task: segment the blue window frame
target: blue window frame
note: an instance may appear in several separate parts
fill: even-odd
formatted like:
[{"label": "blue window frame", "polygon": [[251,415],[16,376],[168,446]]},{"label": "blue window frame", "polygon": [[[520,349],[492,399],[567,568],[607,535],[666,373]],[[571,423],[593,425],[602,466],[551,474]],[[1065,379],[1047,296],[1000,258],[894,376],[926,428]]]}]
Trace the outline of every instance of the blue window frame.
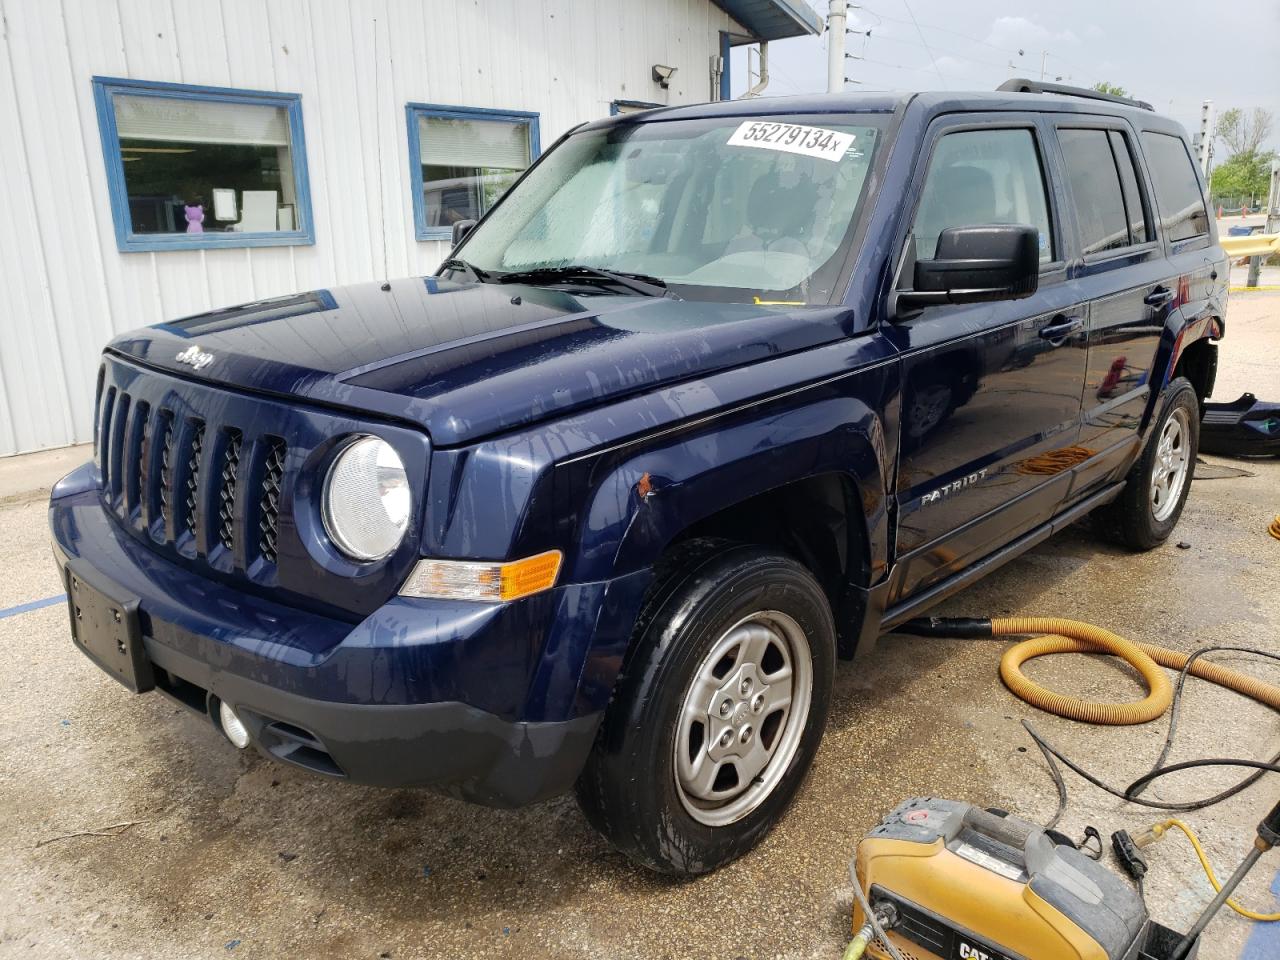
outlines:
[{"label": "blue window frame", "polygon": [[103,77],[92,78],[118,250],[126,252],[313,244],[315,240],[300,95]]},{"label": "blue window frame", "polygon": [[540,154],[538,113],[415,103],[406,104],[406,124],[415,228],[417,240],[451,240],[453,221],[479,218]]}]

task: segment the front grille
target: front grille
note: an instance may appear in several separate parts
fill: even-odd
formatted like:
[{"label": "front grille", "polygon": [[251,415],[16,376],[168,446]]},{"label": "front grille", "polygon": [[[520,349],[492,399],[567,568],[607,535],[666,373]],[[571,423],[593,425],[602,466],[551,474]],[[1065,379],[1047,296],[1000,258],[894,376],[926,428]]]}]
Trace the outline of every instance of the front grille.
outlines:
[{"label": "front grille", "polygon": [[235,504],[236,490],[242,440],[242,433],[238,430],[229,430],[227,436],[222,460],[223,464],[219,482],[218,520],[218,540],[228,550],[234,550],[236,527]]},{"label": "front grille", "polygon": [[98,428],[98,439],[97,448],[103,491],[109,490],[110,480],[110,465],[109,448],[111,433],[111,426],[117,392],[117,388],[112,385],[107,392],[102,405]]},{"label": "front grille", "polygon": [[[373,433],[394,441],[416,481],[425,484],[430,454],[429,440],[422,433],[383,423],[364,423],[351,414],[327,410],[143,367],[109,352],[104,357],[96,427],[101,505],[119,529],[162,559],[203,576],[235,584],[284,603],[320,604],[334,615],[365,617],[393,595],[416,557],[416,535],[411,533],[404,549],[359,579],[337,570],[322,570],[307,555],[319,519],[313,478],[323,470],[334,440],[346,434]],[[415,517],[410,531],[421,529]]]},{"label": "front grille", "polygon": [[[219,547],[225,553],[214,561],[224,568],[247,567],[259,560],[269,568],[279,559],[280,507],[284,487],[286,443],[279,436],[263,435],[251,440],[239,426],[209,425],[199,417],[186,416],[180,404],[167,397],[164,405],[133,397],[109,384],[99,397],[99,426],[94,437],[100,452],[103,500],[113,513],[134,530],[147,533],[155,544],[172,544],[185,557],[210,557]],[[250,516],[240,516],[237,501]]]},{"label": "front grille", "polygon": [[200,467],[204,433],[204,424],[198,421],[193,423],[186,470],[185,525],[188,533],[195,537],[198,528]]},{"label": "front grille", "polygon": [[159,507],[159,518],[162,531],[168,531],[172,522],[174,441],[173,416],[169,410],[161,411],[159,430],[160,455],[159,472],[159,488],[157,492]]},{"label": "front grille", "polygon": [[[154,543],[175,545],[183,555],[208,557],[220,547],[225,553],[221,566],[248,565],[260,558],[267,566],[277,564],[279,511],[285,472],[286,445],[281,438],[267,435],[251,442],[240,427],[219,426],[215,432],[200,418],[184,416],[179,404],[171,406],[136,399],[128,392],[109,385],[101,394],[95,442],[99,451],[103,501],[114,514],[137,532],[148,534]],[[252,511],[252,518],[241,517],[236,509],[238,487],[247,482],[259,495],[250,494],[245,509]],[[213,490],[206,485],[205,472],[213,477]]]},{"label": "front grille", "polygon": [[146,401],[139,401],[136,406],[134,422],[135,426],[130,435],[130,470],[125,487],[125,507],[128,512],[141,511],[147,498],[148,488],[148,476],[152,422],[150,406]]},{"label": "front grille", "polygon": [[279,510],[284,473],[286,445],[282,439],[268,437],[268,450],[264,465],[259,510],[259,549],[262,556],[267,562],[273,563],[277,562]]}]

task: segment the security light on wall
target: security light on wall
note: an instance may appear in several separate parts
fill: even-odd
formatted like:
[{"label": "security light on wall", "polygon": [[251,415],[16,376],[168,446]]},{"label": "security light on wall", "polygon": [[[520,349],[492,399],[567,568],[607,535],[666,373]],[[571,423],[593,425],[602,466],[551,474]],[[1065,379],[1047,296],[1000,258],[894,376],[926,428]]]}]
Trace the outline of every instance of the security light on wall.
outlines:
[{"label": "security light on wall", "polygon": [[668,89],[673,75],[677,72],[677,68],[670,66],[656,64],[652,66],[652,77],[655,82],[659,84],[662,89]]}]

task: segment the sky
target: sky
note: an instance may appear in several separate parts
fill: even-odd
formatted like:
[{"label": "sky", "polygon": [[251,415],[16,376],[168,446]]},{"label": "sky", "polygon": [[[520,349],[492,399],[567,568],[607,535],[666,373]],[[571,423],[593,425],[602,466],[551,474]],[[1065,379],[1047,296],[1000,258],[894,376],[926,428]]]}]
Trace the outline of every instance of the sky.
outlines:
[{"label": "sky", "polygon": [[[847,91],[990,90],[1012,76],[1040,79],[1043,62],[1044,78],[1086,87],[1103,80],[1119,85],[1196,132],[1202,100],[1214,100],[1214,109],[1263,107],[1273,112],[1280,126],[1280,1],[1248,0],[1239,4],[1208,4],[1201,0],[962,0],[869,0],[851,5],[846,52],[860,59],[846,59]],[[825,34],[770,43],[770,81],[765,96],[826,91],[827,39]],[[746,48],[734,49],[731,74],[733,96],[746,89]],[[828,0],[807,0],[826,19]],[[1279,129],[1265,145],[1280,149]]]}]

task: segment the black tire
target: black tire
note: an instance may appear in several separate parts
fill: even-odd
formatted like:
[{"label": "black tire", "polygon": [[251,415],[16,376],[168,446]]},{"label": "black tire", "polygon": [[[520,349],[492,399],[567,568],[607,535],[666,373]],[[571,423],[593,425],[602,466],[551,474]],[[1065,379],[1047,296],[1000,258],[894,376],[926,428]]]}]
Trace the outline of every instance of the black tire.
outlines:
[{"label": "black tire", "polygon": [[[1178,522],[1192,483],[1199,441],[1200,413],[1198,399],[1188,379],[1178,377],[1169,384],[1143,453],[1131,469],[1122,492],[1116,500],[1094,513],[1098,527],[1110,540],[1135,551],[1149,551],[1167,540]],[[1161,439],[1170,420],[1180,416],[1185,420],[1186,441],[1183,452],[1186,462],[1186,473],[1169,512],[1158,517],[1152,494]]]},{"label": "black tire", "polygon": [[[577,785],[578,802],[591,824],[632,860],[657,872],[688,876],[710,872],[750,851],[779,819],[810,767],[826,722],[834,673],[835,629],[827,599],[815,578],[794,560],[759,547],[703,540],[675,549],[662,565],[639,618],[623,670],[591,755]],[[691,815],[677,778],[675,748],[682,709],[696,673],[707,670],[708,656],[734,635],[731,628],[760,611],[780,612],[803,630],[810,657],[795,659],[793,677],[807,667],[811,679],[807,716],[788,713],[775,737],[770,761],[744,790],[760,799],[735,822],[710,826]],[[757,695],[771,688],[762,672]],[[759,736],[764,745],[766,720],[761,714]],[[736,711],[718,726],[740,722]],[[788,762],[782,763],[786,744],[792,752]]]}]

